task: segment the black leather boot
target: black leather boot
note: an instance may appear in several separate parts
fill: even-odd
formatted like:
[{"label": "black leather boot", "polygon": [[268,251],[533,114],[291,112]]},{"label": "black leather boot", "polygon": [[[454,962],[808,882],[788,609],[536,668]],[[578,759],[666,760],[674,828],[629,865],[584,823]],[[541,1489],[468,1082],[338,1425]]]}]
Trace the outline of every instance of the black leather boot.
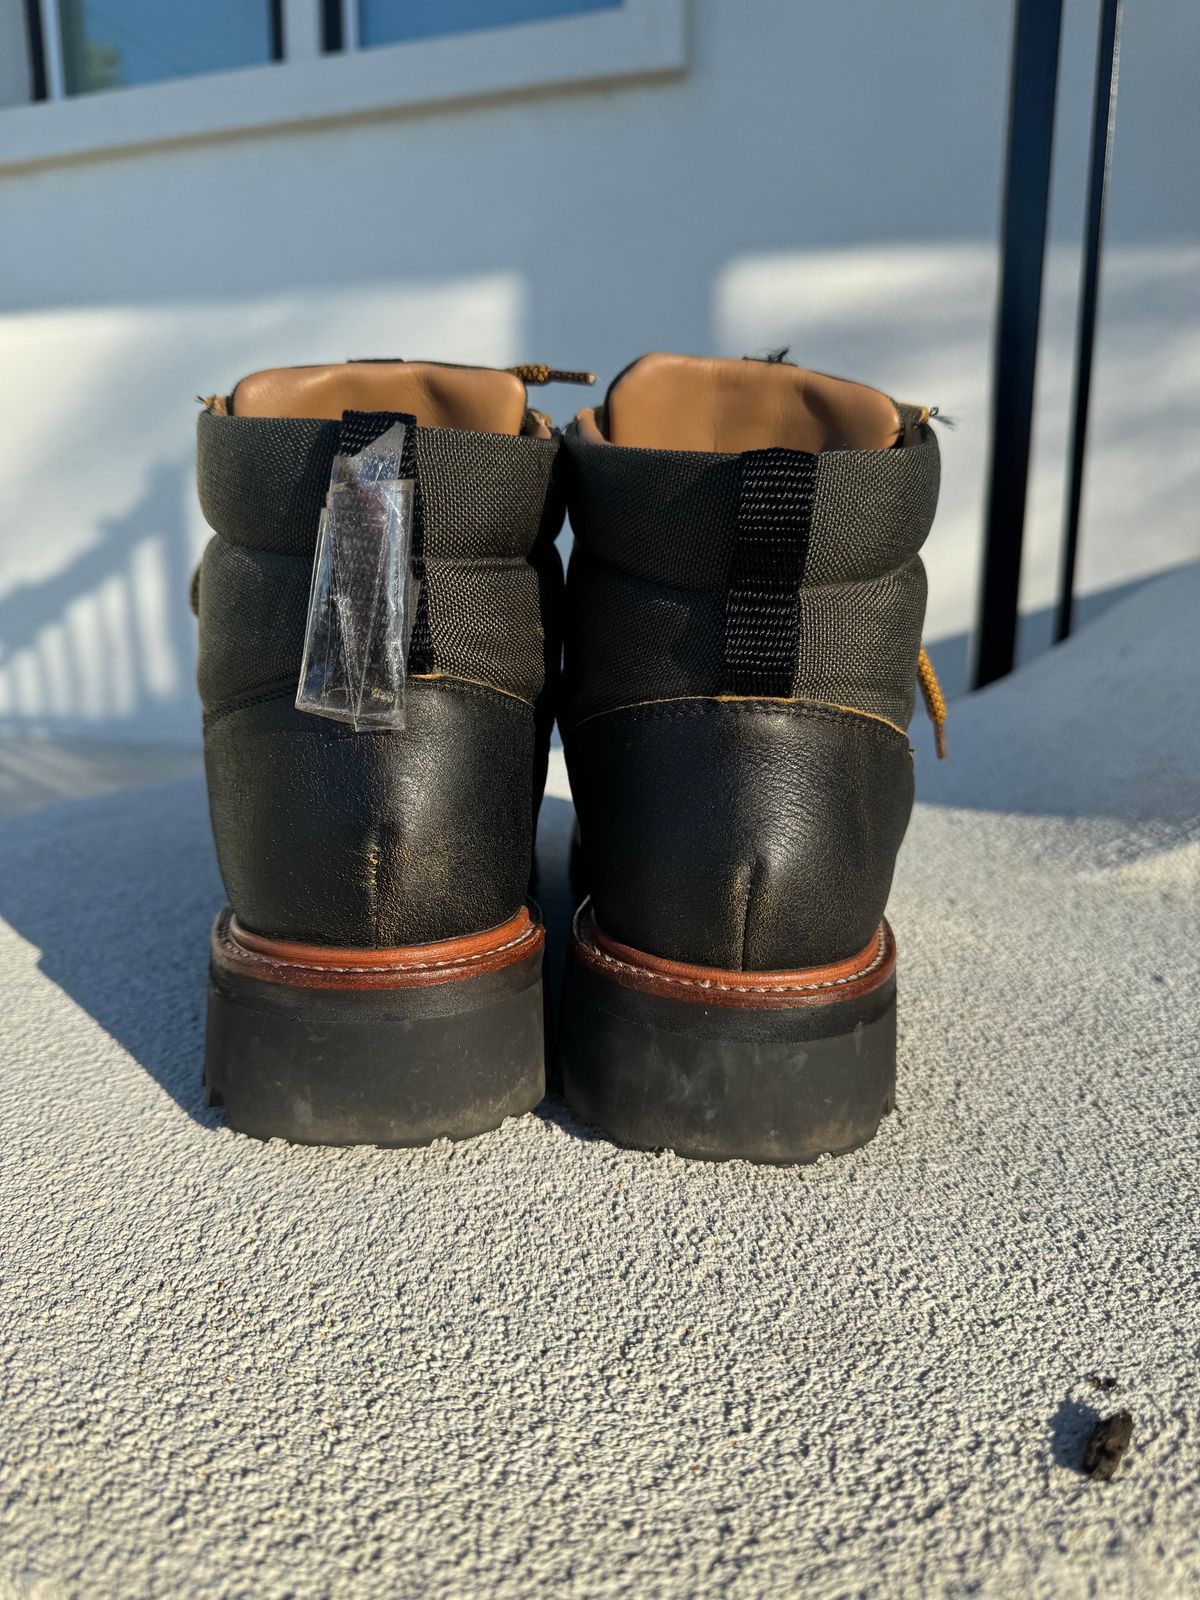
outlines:
[{"label": "black leather boot", "polygon": [[[260,371],[207,405],[199,421],[198,480],[203,511],[214,532],[198,575],[199,671],[212,824],[229,904],[214,925],[205,1071],[211,1097],[244,1132],[302,1142],[405,1144],[476,1134],[534,1106],[543,1095],[542,926],[529,892],[535,819],[543,787],[560,651],[561,565],[553,544],[563,513],[552,482],[557,443],[543,417],[528,408],[524,382],[510,372],[397,362]],[[408,654],[407,721],[402,731],[364,731],[295,709],[318,526],[344,413],[395,414],[415,424],[414,621]]]},{"label": "black leather boot", "polygon": [[566,671],[560,720],[580,830],[585,899],[576,918],[568,961],[560,1045],[566,1093],[579,1113],[625,1143],[705,1157],[797,1162],[852,1149],[870,1138],[893,1101],[895,1076],[895,944],[883,914],[914,791],[909,739],[926,590],[920,551],[935,513],[940,463],[927,412],[893,403],[884,393],[778,362],[649,355],[622,372],[601,408],[582,412],[564,437],[563,466],[575,543],[567,584]]}]

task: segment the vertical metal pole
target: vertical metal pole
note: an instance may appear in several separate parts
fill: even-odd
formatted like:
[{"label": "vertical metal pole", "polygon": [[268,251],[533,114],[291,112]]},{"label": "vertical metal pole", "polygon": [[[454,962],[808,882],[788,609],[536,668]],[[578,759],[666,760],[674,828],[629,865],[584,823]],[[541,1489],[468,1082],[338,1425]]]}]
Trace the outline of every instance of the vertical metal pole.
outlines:
[{"label": "vertical metal pole", "polygon": [[270,0],[269,9],[269,41],[270,59],[279,63],[285,59],[286,39],[284,9],[284,0]]},{"label": "vertical metal pole", "polygon": [[321,53],[340,53],[343,49],[344,31],[343,0],[321,0]]},{"label": "vertical metal pole", "polygon": [[979,688],[1010,671],[1014,663],[1042,279],[1045,246],[1061,24],[1062,0],[1016,0],[1001,244],[1002,254],[1000,300],[995,342],[992,435],[982,588],[978,624],[974,686]]},{"label": "vertical metal pole", "polygon": [[54,102],[65,98],[66,88],[64,72],[63,41],[58,4],[58,0],[39,0],[45,76],[46,99]]},{"label": "vertical metal pole", "polygon": [[1076,345],[1069,485],[1054,638],[1059,643],[1070,634],[1073,622],[1075,580],[1100,273],[1109,176],[1115,128],[1121,11],[1121,0],[1102,0],[1092,120],[1085,249],[1080,288]]},{"label": "vertical metal pole", "polygon": [[30,101],[35,102],[45,101],[48,96],[46,74],[45,52],[40,4],[38,0],[25,0],[25,15],[29,60]]},{"label": "vertical metal pole", "polygon": [[342,27],[342,47],[346,53],[353,53],[361,47],[360,15],[358,0],[343,0]]}]

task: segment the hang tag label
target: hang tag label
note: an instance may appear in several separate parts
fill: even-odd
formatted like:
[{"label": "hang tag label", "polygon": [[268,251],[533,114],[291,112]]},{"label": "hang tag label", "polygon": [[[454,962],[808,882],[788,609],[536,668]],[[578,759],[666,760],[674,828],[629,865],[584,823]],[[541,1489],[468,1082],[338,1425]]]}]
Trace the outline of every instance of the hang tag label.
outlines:
[{"label": "hang tag label", "polygon": [[326,500],[320,518],[296,706],[300,711],[348,723],[357,731],[402,729],[405,724],[407,660],[412,614],[412,568],[415,480],[403,474],[409,419],[345,413]]}]

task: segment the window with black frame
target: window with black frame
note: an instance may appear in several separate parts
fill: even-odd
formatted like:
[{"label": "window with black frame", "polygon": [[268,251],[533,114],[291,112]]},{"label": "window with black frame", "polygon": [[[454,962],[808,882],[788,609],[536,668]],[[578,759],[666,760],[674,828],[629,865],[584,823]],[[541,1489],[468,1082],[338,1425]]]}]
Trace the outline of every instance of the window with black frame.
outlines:
[{"label": "window with black frame", "polygon": [[[29,59],[28,92],[14,91],[5,96],[0,82],[0,105],[23,99],[56,100],[281,61],[292,54],[287,34],[297,20],[302,34],[310,29],[325,53],[343,53],[621,10],[623,0],[202,0],[16,0],[13,22],[20,38],[22,2]],[[12,32],[0,26],[0,49]]]},{"label": "window with black frame", "polygon": [[167,4],[154,0],[27,0],[26,13],[35,99],[71,97],[268,63],[282,58],[282,0],[204,0],[203,4]]},{"label": "window with black frame", "polygon": [[326,50],[368,48],[476,31],[506,27],[619,8],[622,0],[326,0],[324,7],[324,34]]}]

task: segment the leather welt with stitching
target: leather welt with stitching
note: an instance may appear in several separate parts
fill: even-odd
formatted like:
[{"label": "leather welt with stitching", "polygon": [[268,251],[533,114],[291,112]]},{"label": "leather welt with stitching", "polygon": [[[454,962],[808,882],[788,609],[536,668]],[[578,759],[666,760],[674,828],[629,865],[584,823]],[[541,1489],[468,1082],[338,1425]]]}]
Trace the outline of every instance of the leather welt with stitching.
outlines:
[{"label": "leather welt with stitching", "polygon": [[818,967],[772,972],[729,971],[672,961],[632,949],[610,938],[598,926],[589,901],[577,913],[573,929],[573,953],[588,969],[622,986],[664,998],[748,1009],[774,1009],[828,1005],[866,996],[887,982],[895,972],[896,950],[894,935],[885,919],[864,949],[848,959]]},{"label": "leather welt with stitching", "polygon": [[341,989],[403,989],[445,984],[514,965],[540,955],[545,943],[545,928],[524,907],[511,921],[486,932],[428,944],[379,950],[316,946],[269,939],[241,928],[229,908],[222,911],[214,925],[211,948],[214,968],[266,982],[302,988]]}]

